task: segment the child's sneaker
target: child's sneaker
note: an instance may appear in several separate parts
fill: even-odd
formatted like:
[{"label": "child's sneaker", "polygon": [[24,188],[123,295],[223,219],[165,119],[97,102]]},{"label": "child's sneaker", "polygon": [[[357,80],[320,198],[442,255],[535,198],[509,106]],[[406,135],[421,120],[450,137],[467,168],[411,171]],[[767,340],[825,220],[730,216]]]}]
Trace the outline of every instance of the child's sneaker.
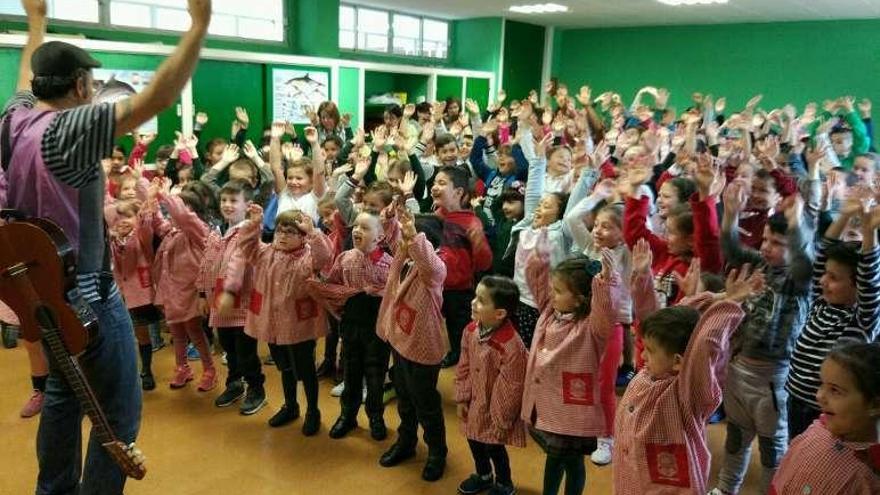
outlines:
[{"label": "child's sneaker", "polygon": [[515,486],[509,485],[496,484],[489,490],[488,495],[514,495],[516,492]]},{"label": "child's sneaker", "polygon": [[38,390],[34,390],[32,395],[26,403],[20,412],[20,416],[23,418],[29,418],[35,416],[41,412],[44,400],[44,393]]},{"label": "child's sneaker", "polygon": [[635,376],[635,370],[631,366],[627,365],[622,365],[618,370],[616,381],[616,387],[621,388],[626,388],[631,381]]},{"label": "child's sneaker", "polygon": [[237,380],[227,384],[225,391],[215,399],[215,406],[219,408],[227,407],[239,400],[245,395],[245,388],[243,383],[241,380]]},{"label": "child's sneaker", "polygon": [[198,361],[201,359],[198,351],[192,343],[188,344],[186,353],[188,361]]},{"label": "child's sneaker", "polygon": [[174,376],[170,384],[170,388],[175,389],[183,388],[186,384],[194,379],[193,370],[187,365],[183,365],[176,368]]},{"label": "child's sneaker", "polygon": [[598,438],[597,447],[591,454],[590,458],[593,463],[599,466],[603,466],[611,463],[612,459],[613,438]]},{"label": "child's sneaker", "polygon": [[212,390],[216,387],[217,383],[216,376],[216,371],[213,367],[205,370],[202,374],[197,390],[201,392],[206,392]]},{"label": "child's sneaker", "polygon": [[246,416],[254,414],[264,407],[268,402],[266,398],[265,393],[262,387],[254,387],[248,386],[245,398],[240,407],[240,414]]},{"label": "child's sneaker", "polygon": [[461,483],[458,488],[458,493],[465,495],[473,495],[488,490],[494,486],[493,478],[491,474],[486,476],[482,476],[475,473]]},{"label": "child's sneaker", "polygon": [[345,388],[345,382],[343,381],[338,384],[331,389],[330,394],[333,397],[340,397],[342,394]]}]

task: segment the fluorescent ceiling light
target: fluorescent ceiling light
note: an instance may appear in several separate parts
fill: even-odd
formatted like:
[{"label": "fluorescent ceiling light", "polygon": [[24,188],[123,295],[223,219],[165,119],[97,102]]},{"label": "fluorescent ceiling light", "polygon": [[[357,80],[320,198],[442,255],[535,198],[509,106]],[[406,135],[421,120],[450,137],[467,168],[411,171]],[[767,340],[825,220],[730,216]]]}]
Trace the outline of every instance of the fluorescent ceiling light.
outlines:
[{"label": "fluorescent ceiling light", "polygon": [[554,13],[565,12],[569,11],[567,6],[551,3],[547,3],[543,4],[523,5],[509,7],[509,11],[514,12],[528,14],[537,14]]},{"label": "fluorescent ceiling light", "polygon": [[695,5],[725,4],[729,1],[727,0],[656,0],[659,2],[670,6]]}]

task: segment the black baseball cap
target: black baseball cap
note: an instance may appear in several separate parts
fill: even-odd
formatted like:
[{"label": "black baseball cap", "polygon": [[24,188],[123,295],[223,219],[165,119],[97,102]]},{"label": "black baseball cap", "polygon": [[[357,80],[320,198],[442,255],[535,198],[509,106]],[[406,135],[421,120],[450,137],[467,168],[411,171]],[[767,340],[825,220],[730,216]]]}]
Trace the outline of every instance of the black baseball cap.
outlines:
[{"label": "black baseball cap", "polygon": [[31,66],[34,77],[69,77],[78,69],[89,69],[101,67],[101,63],[96,60],[83,49],[68,43],[57,41],[50,41],[39,46],[34,52],[31,59]]}]

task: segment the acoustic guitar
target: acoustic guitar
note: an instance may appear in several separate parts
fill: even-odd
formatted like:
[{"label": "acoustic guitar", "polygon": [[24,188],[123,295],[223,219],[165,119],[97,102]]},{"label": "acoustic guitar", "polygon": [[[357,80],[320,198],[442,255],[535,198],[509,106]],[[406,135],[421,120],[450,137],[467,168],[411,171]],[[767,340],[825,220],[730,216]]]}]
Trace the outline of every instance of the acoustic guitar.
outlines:
[{"label": "acoustic guitar", "polygon": [[[51,361],[71,387],[93,426],[92,432],[127,476],[139,480],[146,475],[146,468],[134,460],[134,445],[128,446],[115,436],[76,358],[86,349],[89,339],[97,330],[97,319],[86,302],[80,296],[76,284],[76,254],[61,229],[51,221],[34,218],[25,218],[13,210],[1,210],[0,215],[0,299],[15,312],[19,319],[23,337],[31,342],[44,341]],[[7,224],[3,222],[4,217],[15,219]]]}]

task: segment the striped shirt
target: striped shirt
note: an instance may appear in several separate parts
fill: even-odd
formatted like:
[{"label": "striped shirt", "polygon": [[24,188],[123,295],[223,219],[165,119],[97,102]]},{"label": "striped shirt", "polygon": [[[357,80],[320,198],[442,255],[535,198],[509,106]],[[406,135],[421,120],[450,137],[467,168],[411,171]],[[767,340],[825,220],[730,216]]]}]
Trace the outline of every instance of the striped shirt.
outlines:
[{"label": "striped shirt", "polygon": [[[101,159],[110,156],[114,144],[115,122],[115,106],[111,102],[97,105],[85,105],[57,112],[43,134],[41,142],[41,153],[45,166],[58,181],[82,192],[94,185],[94,181],[102,179]],[[109,290],[108,297],[118,295],[118,289],[113,281],[109,263],[97,272],[91,269],[82,271],[77,274],[77,282],[84,299],[90,302],[100,301],[101,276],[108,277]],[[37,99],[31,91],[23,91],[15,94],[7,103],[3,112],[3,119],[11,111],[19,109],[31,109],[37,104]],[[109,249],[105,236],[103,250]],[[97,201],[101,200],[104,196],[98,196]],[[10,184],[10,188],[16,185]],[[91,201],[91,197],[85,199]]]},{"label": "striped shirt", "polygon": [[827,257],[827,249],[839,241],[824,239],[820,242],[814,266],[813,277],[813,302],[806,325],[797,340],[791,361],[791,369],[786,386],[789,394],[811,405],[816,409],[821,409],[815,397],[821,382],[819,374],[821,365],[828,353],[841,339],[852,338],[865,342],[871,342],[877,339],[880,326],[880,247],[875,247],[871,252],[859,255],[859,260],[856,276],[857,302],[855,306],[842,306],[829,304],[821,297],[822,291],[820,280],[825,272]]}]

